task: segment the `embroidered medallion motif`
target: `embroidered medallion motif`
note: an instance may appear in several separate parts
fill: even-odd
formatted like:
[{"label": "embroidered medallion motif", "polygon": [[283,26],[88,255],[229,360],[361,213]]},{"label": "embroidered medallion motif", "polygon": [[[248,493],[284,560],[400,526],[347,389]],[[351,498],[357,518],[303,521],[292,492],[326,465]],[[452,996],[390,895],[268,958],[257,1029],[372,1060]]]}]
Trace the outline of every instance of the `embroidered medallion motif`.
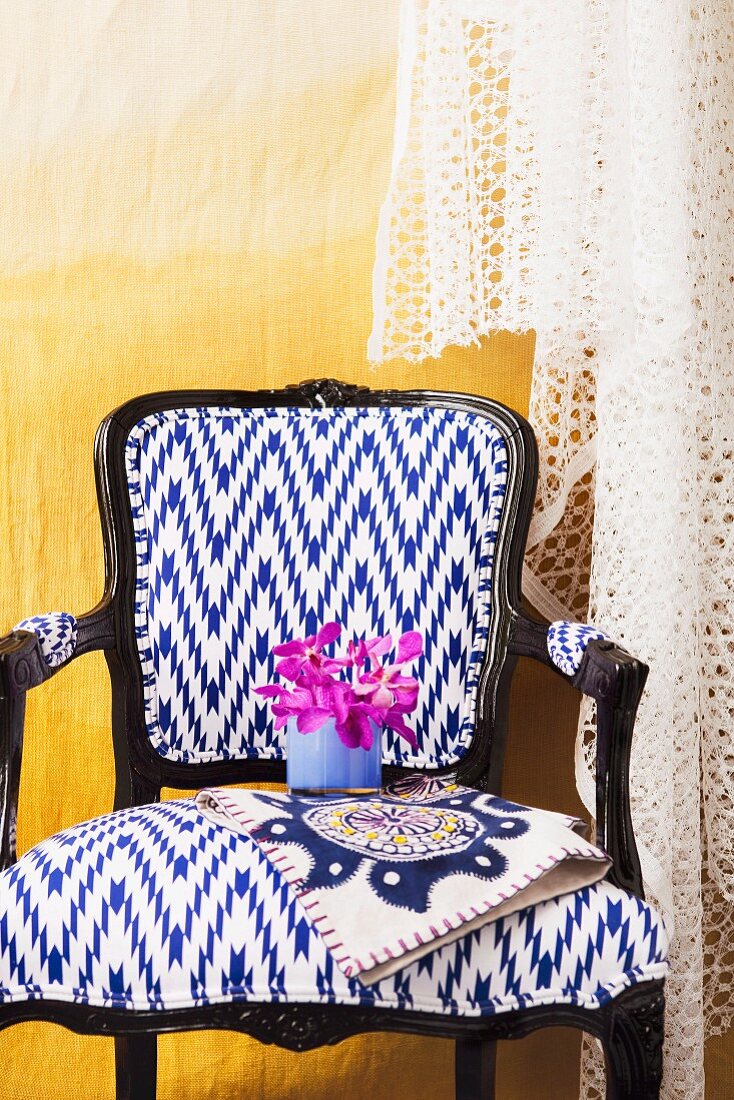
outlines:
[{"label": "embroidered medallion motif", "polygon": [[368,803],[341,802],[332,806],[318,806],[304,814],[304,823],[324,838],[375,859],[410,860],[442,855],[449,851],[461,851],[468,847],[482,830],[476,819],[457,810],[398,805],[392,806],[376,800]]}]

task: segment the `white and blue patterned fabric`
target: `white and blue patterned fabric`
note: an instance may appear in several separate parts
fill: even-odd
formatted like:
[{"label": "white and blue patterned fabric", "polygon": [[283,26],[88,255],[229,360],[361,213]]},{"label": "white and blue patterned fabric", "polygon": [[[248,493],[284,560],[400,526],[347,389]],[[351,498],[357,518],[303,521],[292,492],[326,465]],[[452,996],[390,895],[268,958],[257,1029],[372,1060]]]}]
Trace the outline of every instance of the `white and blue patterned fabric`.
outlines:
[{"label": "white and blue patterned fabric", "polygon": [[580,820],[519,804],[445,780],[414,773],[377,793],[325,799],[263,790],[204,789],[197,797],[197,807],[210,821],[250,835],[283,876],[318,927],[322,939],[345,975],[370,984],[483,924],[539,902],[602,880],[612,864],[608,854],[585,839],[586,826]]},{"label": "white and blue patterned fabric", "polygon": [[647,904],[604,882],[512,914],[443,947],[368,988],[342,974],[286,882],[249,837],[203,819],[190,799],[116,812],[75,827],[39,844],[0,875],[0,1003],[41,999],[145,1010],[248,1000],[358,1004],[474,1016],[541,1004],[568,1003],[596,1009],[629,985],[666,976],[667,939],[661,919]]},{"label": "white and blue patterned fabric", "polygon": [[188,762],[284,755],[284,739],[274,732],[268,706],[251,689],[274,679],[273,645],[313,633],[328,620],[340,621],[346,638],[418,630],[424,638],[425,654],[413,669],[422,688],[414,721],[420,743],[417,752],[388,732],[383,760],[426,767],[446,766],[462,757],[473,735],[478,678],[492,628],[491,595],[493,554],[505,493],[508,460],[501,434],[486,418],[453,410],[416,408],[246,409],[212,407],[169,411],[147,417],[130,432],[125,458],[136,543],[136,631],[143,676],[147,729],[156,751],[170,759]]},{"label": "white and blue patterned fabric", "polygon": [[66,612],[52,612],[24,619],[13,628],[17,631],[28,631],[37,635],[44,660],[52,668],[60,666],[72,657],[75,651],[77,642],[77,623],[75,617]]},{"label": "white and blue patterned fabric", "polygon": [[567,675],[573,676],[578,670],[587,647],[591,640],[605,640],[608,636],[594,626],[565,621],[556,621],[549,625],[547,636],[547,646],[549,655],[554,664]]}]

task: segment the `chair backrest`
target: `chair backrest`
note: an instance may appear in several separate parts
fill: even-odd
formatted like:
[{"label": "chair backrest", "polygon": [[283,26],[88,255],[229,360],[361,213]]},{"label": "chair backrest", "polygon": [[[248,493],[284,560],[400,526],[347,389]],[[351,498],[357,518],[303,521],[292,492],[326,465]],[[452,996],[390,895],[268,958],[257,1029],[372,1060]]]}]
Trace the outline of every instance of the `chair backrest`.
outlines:
[{"label": "chair backrest", "polygon": [[[442,394],[377,394],[325,382],[272,394],[169,394],[137,399],[113,414],[115,429],[97,452],[104,513],[105,485],[124,481],[111,496],[123,503],[107,526],[108,562],[117,562],[116,586],[122,633],[132,633],[127,674],[136,674],[145,736],[157,756],[179,765],[283,758],[284,738],[274,731],[269,707],[252,689],[274,679],[273,645],[314,632],[326,621],[339,620],[346,638],[418,630],[424,638],[425,655],[414,667],[421,686],[418,709],[411,719],[418,736],[418,750],[390,734],[384,742],[384,762],[404,767],[445,768],[463,759],[476,733],[482,682],[503,648],[498,643],[515,588],[526,517],[517,522],[519,499],[527,512],[533,477],[521,420],[494,403]],[[524,469],[518,478],[518,439],[522,436]]]}]

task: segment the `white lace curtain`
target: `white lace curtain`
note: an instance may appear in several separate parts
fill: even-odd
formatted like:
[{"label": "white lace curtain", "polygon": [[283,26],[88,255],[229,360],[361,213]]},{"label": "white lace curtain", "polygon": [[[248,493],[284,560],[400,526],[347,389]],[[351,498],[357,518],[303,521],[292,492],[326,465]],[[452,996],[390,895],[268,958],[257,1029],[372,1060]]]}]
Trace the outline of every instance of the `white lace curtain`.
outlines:
[{"label": "white lace curtain", "polygon": [[[648,891],[673,930],[664,1097],[703,1100],[703,1035],[726,1027],[734,1002],[734,506],[734,1],[714,0],[706,5],[665,0],[403,0],[393,172],[378,233],[370,359],[437,357],[448,344],[469,344],[493,330],[537,331],[531,414],[541,447],[541,479],[526,568],[525,594],[548,617],[589,617],[652,667],[637,725],[633,760],[634,818]],[[579,734],[576,777],[583,801],[593,810],[591,714],[583,712]],[[603,1096],[601,1060],[591,1045],[584,1058],[583,1091],[589,1097]]]}]

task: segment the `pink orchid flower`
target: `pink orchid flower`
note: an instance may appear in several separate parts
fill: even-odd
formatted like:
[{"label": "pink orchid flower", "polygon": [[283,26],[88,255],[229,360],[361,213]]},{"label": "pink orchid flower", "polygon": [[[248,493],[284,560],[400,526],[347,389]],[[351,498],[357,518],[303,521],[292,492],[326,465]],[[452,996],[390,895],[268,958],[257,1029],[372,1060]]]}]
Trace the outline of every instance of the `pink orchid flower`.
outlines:
[{"label": "pink orchid flower", "polygon": [[341,742],[351,748],[361,747],[366,750],[370,749],[373,743],[375,726],[381,729],[381,715],[367,704],[361,703],[355,701],[348,709],[344,723],[337,722],[335,728]]},{"label": "pink orchid flower", "polygon": [[369,640],[349,641],[347,651],[347,656],[336,661],[344,667],[361,667],[368,663],[373,664],[375,658],[389,652],[392,647],[392,638],[388,635],[384,635]]},{"label": "pink orchid flower", "polygon": [[[272,653],[282,658],[276,666],[276,671],[294,684],[292,691],[274,683],[254,689],[258,695],[274,700],[272,707],[276,729],[281,729],[289,718],[295,718],[297,729],[304,734],[313,732],[332,719],[339,739],[350,748],[371,748],[376,729],[389,728],[416,747],[416,737],[405,721],[405,716],[416,709],[419,688],[416,679],[401,674],[402,666],[421,655],[423,647],[420,635],[414,631],[405,633],[399,638],[395,660],[390,664],[380,665],[378,658],[384,657],[392,648],[392,638],[388,635],[350,642],[345,657],[328,658],[323,652],[324,647],[337,638],[341,631],[340,624],[333,622],[326,625],[315,635],[276,646]],[[362,670],[355,684],[340,678],[348,669]]]},{"label": "pink orchid flower", "polygon": [[412,748],[417,749],[418,745],[415,733],[405,722],[404,717],[404,711],[397,705],[395,705],[384,712],[383,717],[384,725],[400,736],[405,739]]},{"label": "pink orchid flower", "polygon": [[277,702],[273,703],[272,710],[275,717],[275,729],[278,730],[284,727],[289,717],[295,717],[299,731],[303,733],[314,732],[332,717],[332,708],[327,705],[320,705],[314,698],[312,691],[305,688],[295,688],[292,692],[273,684],[254,689],[256,693],[267,698],[277,698]]},{"label": "pink orchid flower", "polygon": [[342,743],[351,748],[361,747],[368,750],[374,741],[374,722],[379,728],[383,725],[378,710],[369,704],[357,699],[351,686],[345,683],[340,683],[341,690],[334,694],[334,707],[335,729]]},{"label": "pink orchid flower", "polygon": [[423,654],[422,637],[416,632],[408,632],[399,638],[397,655],[394,663],[384,666],[377,665],[368,672],[360,676],[359,683],[354,689],[357,694],[368,696],[373,705],[384,710],[391,708],[398,701],[405,703],[412,701],[413,707],[417,699],[418,685],[414,678],[400,675],[400,671],[403,665]]},{"label": "pink orchid flower", "polygon": [[274,647],[272,651],[274,655],[284,658],[276,666],[275,672],[294,682],[305,667],[309,665],[319,668],[324,664],[324,658],[322,654],[323,647],[336,639],[342,631],[339,623],[331,622],[326,624],[314,635],[301,640],[294,640]]}]

